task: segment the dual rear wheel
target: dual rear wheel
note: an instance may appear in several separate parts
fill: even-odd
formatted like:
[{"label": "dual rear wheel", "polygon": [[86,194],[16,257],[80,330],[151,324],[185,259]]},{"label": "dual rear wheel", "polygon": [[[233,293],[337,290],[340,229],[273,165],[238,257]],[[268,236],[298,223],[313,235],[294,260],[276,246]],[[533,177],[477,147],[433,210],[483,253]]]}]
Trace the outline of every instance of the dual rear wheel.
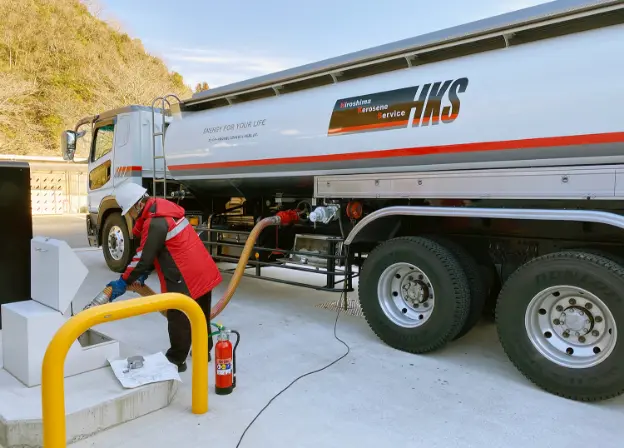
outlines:
[{"label": "dual rear wheel", "polygon": [[500,342],[509,358],[519,371],[538,386],[556,395],[582,401],[598,401],[618,396],[624,392],[624,347],[621,338],[621,327],[624,320],[624,267],[604,256],[582,251],[567,251],[545,255],[528,262],[511,275],[503,287],[496,308],[496,320]]},{"label": "dual rear wheel", "polygon": [[[617,323],[624,321],[624,268],[610,257],[590,252],[569,251],[551,254],[536,258],[522,266],[506,281],[496,304],[496,323],[500,341],[508,357],[518,370],[539,387],[551,393],[576,400],[595,401],[617,396],[624,392],[624,352]],[[359,288],[361,307],[370,327],[382,341],[394,348],[413,353],[431,352],[464,335],[477,323],[483,311],[489,283],[476,261],[463,247],[440,237],[401,237],[383,243],[370,253],[362,269]]]}]

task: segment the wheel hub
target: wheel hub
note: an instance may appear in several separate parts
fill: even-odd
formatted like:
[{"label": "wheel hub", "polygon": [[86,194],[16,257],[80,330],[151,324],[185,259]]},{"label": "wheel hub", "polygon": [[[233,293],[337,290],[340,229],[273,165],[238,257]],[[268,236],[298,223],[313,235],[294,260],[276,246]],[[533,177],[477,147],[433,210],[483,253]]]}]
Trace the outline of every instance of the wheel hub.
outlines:
[{"label": "wheel hub", "polygon": [[108,246],[111,257],[117,261],[121,260],[123,256],[125,245],[122,229],[118,226],[112,226],[109,232],[108,239]]},{"label": "wheel hub", "polygon": [[408,263],[395,263],[384,270],[378,282],[378,296],[381,307],[386,315],[393,323],[406,328],[413,328],[421,325],[429,319],[434,307],[434,292],[431,282],[424,272],[417,267]]},{"label": "wheel hub", "polygon": [[580,288],[568,286],[557,286],[546,289],[535,296],[527,308],[525,324],[529,338],[537,350],[548,359],[553,362],[568,368],[587,368],[598,364],[608,357],[614,348],[617,337],[617,330],[614,317],[603,301],[592,293]]},{"label": "wheel hub", "polygon": [[586,310],[576,307],[571,307],[564,310],[559,316],[559,325],[554,328],[558,333],[577,336],[584,336],[591,331],[592,324],[591,313]]},{"label": "wheel hub", "polygon": [[400,289],[402,298],[408,306],[417,309],[427,302],[430,296],[429,286],[421,280],[425,277],[421,274],[417,275],[408,275],[403,277]]}]

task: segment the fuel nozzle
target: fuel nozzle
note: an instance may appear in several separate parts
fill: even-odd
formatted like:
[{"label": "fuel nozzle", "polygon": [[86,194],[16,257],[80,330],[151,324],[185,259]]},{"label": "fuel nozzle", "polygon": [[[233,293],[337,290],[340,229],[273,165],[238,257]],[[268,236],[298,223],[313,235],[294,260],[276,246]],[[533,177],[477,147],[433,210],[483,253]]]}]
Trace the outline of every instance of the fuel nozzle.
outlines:
[{"label": "fuel nozzle", "polygon": [[109,302],[112,295],[112,288],[108,285],[104,290],[97,295],[92,301],[83,308],[83,311],[92,307],[97,306],[103,305]]}]

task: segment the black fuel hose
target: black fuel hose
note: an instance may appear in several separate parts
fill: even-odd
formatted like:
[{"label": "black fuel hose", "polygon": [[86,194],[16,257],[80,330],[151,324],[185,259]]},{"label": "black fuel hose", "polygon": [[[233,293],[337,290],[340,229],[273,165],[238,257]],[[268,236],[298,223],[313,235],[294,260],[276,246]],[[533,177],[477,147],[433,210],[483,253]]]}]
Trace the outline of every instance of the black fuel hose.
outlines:
[{"label": "black fuel hose", "polygon": [[237,335],[236,343],[235,344],[233,348],[233,382],[232,386],[236,388],[236,350],[240,341],[240,334],[238,331],[234,330],[228,330],[232,333]]}]

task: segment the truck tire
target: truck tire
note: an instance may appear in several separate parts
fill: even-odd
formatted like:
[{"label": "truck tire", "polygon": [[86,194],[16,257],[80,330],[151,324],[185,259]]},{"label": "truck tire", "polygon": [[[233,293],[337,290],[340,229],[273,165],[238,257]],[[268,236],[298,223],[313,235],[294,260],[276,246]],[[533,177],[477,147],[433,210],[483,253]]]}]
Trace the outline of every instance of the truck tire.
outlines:
[{"label": "truck tire", "polygon": [[469,310],[470,300],[469,282],[460,264],[450,251],[438,243],[423,237],[400,237],[388,241],[380,245],[369,254],[362,268],[359,286],[359,300],[364,315],[371,329],[383,342],[398,350],[414,353],[426,353],[440,348],[455,337],[465,325]]},{"label": "truck tire", "polygon": [[621,336],[624,324],[624,268],[608,258],[582,251],[566,251],[546,255],[536,258],[521,267],[508,278],[501,292],[496,311],[497,327],[500,341],[508,357],[518,370],[539,387],[553,394],[578,401],[598,401],[618,396],[624,392],[624,341]]},{"label": "truck tire", "polygon": [[606,258],[619,265],[624,266],[624,257],[619,256],[612,253],[608,251],[603,249],[591,248],[584,248],[575,248],[566,250],[568,251],[579,252],[583,252],[595,255]]},{"label": "truck tire", "polygon": [[482,315],[488,289],[488,286],[480,268],[475,258],[459,244],[446,238],[437,235],[429,237],[434,241],[440,244],[450,251],[457,260],[467,277],[470,291],[470,305],[467,320],[459,332],[452,340],[456,340],[467,334],[479,321]]},{"label": "truck tire", "polygon": [[102,232],[102,248],[104,257],[109,268],[112,272],[122,273],[130,260],[132,249],[132,242],[130,238],[126,221],[119,212],[114,212],[107,216]]}]

